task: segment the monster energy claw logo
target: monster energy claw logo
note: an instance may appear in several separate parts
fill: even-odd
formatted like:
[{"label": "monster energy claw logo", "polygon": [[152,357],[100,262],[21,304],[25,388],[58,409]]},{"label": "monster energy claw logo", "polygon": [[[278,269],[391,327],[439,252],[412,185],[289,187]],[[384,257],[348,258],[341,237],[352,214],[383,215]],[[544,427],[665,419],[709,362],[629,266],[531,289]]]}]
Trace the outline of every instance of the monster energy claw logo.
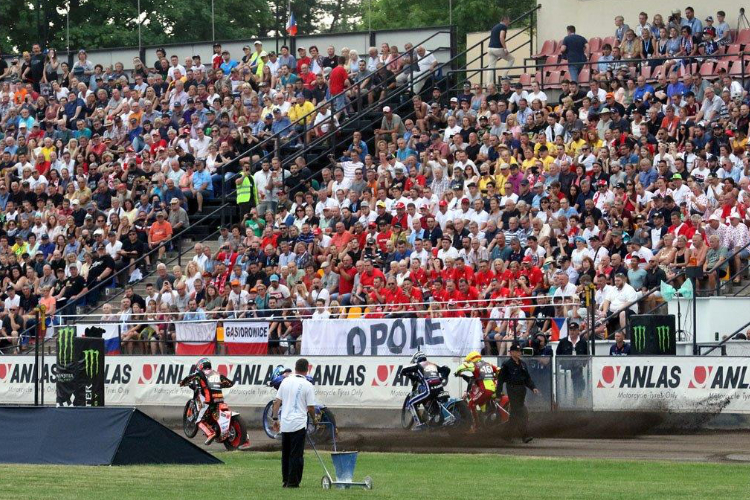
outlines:
[{"label": "monster energy claw logo", "polygon": [[58,355],[61,364],[66,365],[73,362],[73,350],[74,348],[73,343],[75,336],[75,329],[70,327],[65,327],[58,330]]},{"label": "monster energy claw logo", "polygon": [[670,343],[670,330],[669,326],[656,326],[656,331],[658,339],[660,352],[665,352],[669,349]]},{"label": "monster energy claw logo", "polygon": [[99,366],[99,357],[100,353],[99,350],[87,350],[83,351],[85,367],[85,373],[88,378],[92,378],[98,374]]},{"label": "monster energy claw logo", "polygon": [[646,326],[633,326],[633,340],[634,346],[637,350],[642,351],[645,349],[646,330]]}]

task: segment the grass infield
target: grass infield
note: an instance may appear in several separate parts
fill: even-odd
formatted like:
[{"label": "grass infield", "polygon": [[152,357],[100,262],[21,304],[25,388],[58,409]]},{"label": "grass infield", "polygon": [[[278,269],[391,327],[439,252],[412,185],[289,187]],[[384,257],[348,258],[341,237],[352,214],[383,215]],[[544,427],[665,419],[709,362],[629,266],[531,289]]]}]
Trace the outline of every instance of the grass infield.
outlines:
[{"label": "grass infield", "polygon": [[[436,454],[360,453],[354,480],[359,481],[369,474],[373,479],[374,490],[321,490],[322,468],[312,452],[307,450],[303,486],[298,490],[281,489],[279,453],[246,452],[216,453],[225,465],[199,467],[195,466],[151,466],[105,467],[0,465],[0,498],[65,499],[69,498],[124,499],[241,498],[245,499],[392,498],[448,499],[508,495],[514,498],[585,499],[700,498],[747,499],[750,466],[739,464],[596,460],[543,458],[519,458],[486,454]],[[329,455],[322,454],[327,466],[333,475]]]}]

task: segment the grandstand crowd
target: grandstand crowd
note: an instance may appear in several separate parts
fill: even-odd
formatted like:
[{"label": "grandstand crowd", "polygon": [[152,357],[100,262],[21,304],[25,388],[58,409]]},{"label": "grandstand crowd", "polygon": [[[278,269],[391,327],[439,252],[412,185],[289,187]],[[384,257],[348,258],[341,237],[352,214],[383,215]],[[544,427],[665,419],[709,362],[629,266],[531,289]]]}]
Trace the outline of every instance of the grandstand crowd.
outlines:
[{"label": "grandstand crowd", "polygon": [[[626,314],[651,310],[661,302],[658,292],[637,300],[666,280],[679,287],[687,267],[701,268],[698,292],[709,295],[727,276],[738,281],[749,254],[748,86],[724,67],[715,74],[692,70],[680,57],[713,54],[713,45],[732,46],[722,12],[701,22],[690,7],[681,15],[617,19],[613,44],[604,44],[585,86],[575,81],[593,52],[572,25],[560,47],[570,66],[558,89],[541,88],[544,79],[503,79],[483,85],[465,81],[456,92],[448,88],[436,57],[422,47],[382,45],[362,54],[329,46],[266,51],[259,40],[233,55],[216,43],[213,53],[181,60],[159,49],[154,69],[134,59],[132,72],[96,63],[81,49],[71,67],[51,49],[35,45],[18,59],[0,60],[0,129],[3,145],[0,161],[0,277],[2,284],[0,347],[22,348],[24,332],[35,324],[34,307],[43,303],[49,316],[94,310],[106,284],[128,287],[118,309],[106,304],[102,320],[127,322],[124,342],[151,340],[150,352],[168,352],[175,319],[269,318],[272,325],[272,352],[290,352],[300,342],[301,318],[482,317],[487,349],[506,350],[505,340],[552,332],[554,317],[566,317],[590,331],[582,296],[589,285],[595,287],[596,336],[606,336],[624,324]],[[164,265],[171,238],[189,228],[191,214],[203,212],[206,201],[235,191],[241,222],[222,229],[217,253],[199,243],[186,267]],[[347,117],[372,104],[378,107],[377,121],[357,131],[323,165],[285,157],[347,122]],[[671,57],[653,74],[650,58],[665,55]],[[131,285],[147,276],[146,294],[136,294]],[[507,26],[501,23],[495,35],[502,49]]]}]

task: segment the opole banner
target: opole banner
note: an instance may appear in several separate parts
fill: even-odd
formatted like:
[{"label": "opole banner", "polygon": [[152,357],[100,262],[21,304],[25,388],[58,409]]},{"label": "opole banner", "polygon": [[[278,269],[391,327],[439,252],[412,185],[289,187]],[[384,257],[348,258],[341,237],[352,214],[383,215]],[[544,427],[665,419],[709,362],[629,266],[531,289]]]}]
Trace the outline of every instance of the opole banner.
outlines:
[{"label": "opole banner", "polygon": [[481,323],[478,318],[445,318],[437,319],[406,318],[396,319],[318,320],[303,320],[302,355],[390,356],[410,355],[419,350],[423,351],[429,356],[463,356],[472,351],[481,349],[483,337]]}]

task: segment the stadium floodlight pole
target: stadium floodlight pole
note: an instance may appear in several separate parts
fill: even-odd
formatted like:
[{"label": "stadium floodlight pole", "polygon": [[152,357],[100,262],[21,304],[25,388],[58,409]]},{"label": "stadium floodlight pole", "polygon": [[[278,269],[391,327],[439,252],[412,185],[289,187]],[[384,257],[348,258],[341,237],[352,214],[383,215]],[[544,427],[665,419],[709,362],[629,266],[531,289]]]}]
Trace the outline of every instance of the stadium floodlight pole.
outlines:
[{"label": "stadium floodlight pole", "polygon": [[67,54],[69,57],[70,51],[70,12],[71,8],[69,0],[66,4],[66,28],[67,50]]},{"label": "stadium floodlight pole", "polygon": [[138,30],[138,48],[139,56],[140,58],[142,44],[141,29],[142,20],[141,7],[140,0],[137,0],[137,10],[138,16],[137,20]]},{"label": "stadium floodlight pole", "polygon": [[211,16],[212,36],[212,41],[215,41],[215,0],[211,0]]},{"label": "stadium floodlight pole", "polygon": [[451,27],[453,23],[452,20],[452,0],[449,0],[449,24]]}]

